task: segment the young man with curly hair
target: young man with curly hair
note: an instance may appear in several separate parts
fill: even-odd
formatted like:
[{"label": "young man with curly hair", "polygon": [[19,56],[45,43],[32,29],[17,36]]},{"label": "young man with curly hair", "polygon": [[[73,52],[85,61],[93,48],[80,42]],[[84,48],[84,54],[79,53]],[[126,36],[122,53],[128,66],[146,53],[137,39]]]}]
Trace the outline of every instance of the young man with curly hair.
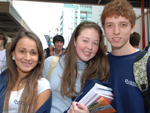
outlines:
[{"label": "young man with curly hair", "polygon": [[[109,58],[110,69],[110,73],[109,82],[111,82],[114,96],[114,101],[112,102],[112,106],[116,109],[117,113],[145,113],[145,107],[142,94],[136,84],[134,79],[133,70],[133,64],[137,56],[141,51],[134,48],[130,43],[130,35],[134,32],[136,17],[135,13],[131,4],[126,0],[116,0],[111,2],[106,5],[105,6],[101,16],[101,20],[104,30],[105,35],[107,39],[110,43],[111,45],[112,51],[109,55],[108,60]],[[147,65],[147,71],[148,81],[150,84],[150,60],[149,58]],[[150,95],[150,87],[148,91]]]}]

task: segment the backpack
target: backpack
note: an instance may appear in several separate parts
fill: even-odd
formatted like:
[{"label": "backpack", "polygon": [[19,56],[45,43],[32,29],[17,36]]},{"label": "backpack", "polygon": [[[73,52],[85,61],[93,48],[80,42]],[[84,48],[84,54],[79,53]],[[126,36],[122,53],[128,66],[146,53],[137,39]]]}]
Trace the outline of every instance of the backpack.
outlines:
[{"label": "backpack", "polygon": [[[150,56],[150,52],[148,52],[144,50],[145,51],[140,52],[138,56],[136,58],[133,65],[133,72],[135,81],[137,85],[137,86],[141,92],[143,97],[145,108],[146,113],[149,113],[150,103],[150,101],[148,93],[148,83],[147,74],[146,70],[147,62]],[[110,53],[106,55],[108,56],[106,57],[109,57]]]},{"label": "backpack", "polygon": [[147,72],[146,70],[147,62],[150,56],[150,52],[144,51],[142,51],[136,58],[133,65],[133,72],[135,81],[142,94],[145,106],[145,109],[146,113],[149,113],[150,103],[150,101],[148,93],[148,85],[149,87],[148,83]]}]

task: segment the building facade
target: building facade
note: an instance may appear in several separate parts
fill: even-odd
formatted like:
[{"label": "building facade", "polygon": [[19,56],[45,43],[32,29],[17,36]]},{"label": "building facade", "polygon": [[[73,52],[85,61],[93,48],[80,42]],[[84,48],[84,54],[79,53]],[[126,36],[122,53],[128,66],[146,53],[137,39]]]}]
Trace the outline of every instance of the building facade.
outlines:
[{"label": "building facade", "polygon": [[62,35],[64,37],[65,41],[64,47],[68,47],[67,46],[71,37],[73,31],[80,22],[87,21],[92,21],[92,5],[82,5],[68,4],[64,4],[64,7],[63,7],[60,19],[60,35]]}]

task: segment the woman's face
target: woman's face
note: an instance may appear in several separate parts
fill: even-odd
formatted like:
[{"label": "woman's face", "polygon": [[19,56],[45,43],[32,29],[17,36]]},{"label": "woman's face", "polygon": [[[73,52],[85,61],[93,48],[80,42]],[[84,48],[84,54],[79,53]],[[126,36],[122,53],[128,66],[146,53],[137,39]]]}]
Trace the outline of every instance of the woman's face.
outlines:
[{"label": "woman's face", "polygon": [[77,58],[76,57],[77,61],[81,61],[86,62],[93,58],[96,54],[98,50],[99,46],[99,42],[100,38],[98,37],[100,37],[98,32],[93,28],[86,28],[85,30],[84,28],[78,36],[77,39],[74,43],[74,44],[76,48]]},{"label": "woman's face", "polygon": [[36,42],[32,39],[28,37],[24,37],[20,39],[17,43],[15,49],[12,53],[12,56],[15,56],[15,62],[17,66],[17,69],[18,73],[22,74],[22,73],[26,74],[25,73],[27,74],[30,73],[33,68],[37,65],[39,56],[38,50]]}]

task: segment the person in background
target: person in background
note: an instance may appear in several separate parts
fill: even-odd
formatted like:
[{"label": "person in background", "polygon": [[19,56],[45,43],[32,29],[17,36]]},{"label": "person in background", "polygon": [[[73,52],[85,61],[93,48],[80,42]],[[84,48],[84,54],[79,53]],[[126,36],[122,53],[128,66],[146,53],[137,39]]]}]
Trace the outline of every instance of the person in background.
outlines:
[{"label": "person in background", "polygon": [[5,46],[7,42],[8,38],[7,37],[4,33],[0,31],[0,74],[7,68],[7,64],[6,55],[6,51]]},{"label": "person in background", "polygon": [[64,39],[63,36],[59,35],[55,35],[57,36],[54,36],[53,41],[55,48],[52,49],[52,52],[50,52],[50,56],[58,56],[62,55],[65,51],[65,49],[63,47],[64,43]]},{"label": "person in background", "polygon": [[[74,31],[71,37],[71,39],[67,48],[64,54],[64,55],[61,56],[57,65],[53,70],[53,72],[52,72],[49,80],[51,85],[52,95],[53,95],[52,102],[51,113],[62,113],[69,108],[72,102],[72,98],[77,97],[81,92],[88,79],[98,79],[101,81],[107,81],[109,77],[109,66],[107,57],[105,53],[104,44],[103,34],[101,28],[95,23],[86,21],[79,24]],[[43,76],[46,77],[50,68],[50,63],[53,57],[53,56],[50,57],[46,59],[45,59],[43,72]],[[87,111],[88,113],[88,108],[86,108],[84,104],[79,104],[80,108],[77,108],[75,112],[82,111]]]},{"label": "person in background", "polygon": [[149,41],[148,46],[145,47],[144,50],[150,52],[150,43]]},{"label": "person in background", "polygon": [[45,59],[50,56],[50,52],[52,52],[53,46],[51,45],[47,47],[44,51],[44,53]]},{"label": "person in background", "polygon": [[[40,40],[36,34],[27,31],[21,30],[17,35],[13,41],[11,45],[7,59],[8,60],[7,65],[8,69],[7,73],[4,74],[6,75],[0,75],[6,77],[6,76],[9,78],[5,78],[5,82],[3,82],[3,87],[0,87],[0,106],[0,112],[7,113],[31,113],[35,112],[49,99],[50,95],[50,84],[48,80],[42,77],[42,73],[44,62],[43,49],[42,44]],[[48,112],[50,111],[50,107],[48,104],[48,110],[49,108]],[[46,107],[42,108],[45,109],[45,108]]]},{"label": "person in background", "polygon": [[130,35],[130,43],[136,50],[137,48],[137,52],[139,50],[140,36],[140,34],[136,32],[132,32],[134,33]]},{"label": "person in background", "polygon": [[52,45],[50,46],[45,50],[46,52],[45,57],[46,55],[45,59],[46,58],[50,56],[61,56],[65,51],[65,49],[63,47],[64,43],[64,39],[63,36],[59,35],[55,35],[53,39],[53,41],[55,48],[52,48]]},{"label": "person in background", "polygon": [[[126,0],[115,0],[106,4],[102,12],[101,18],[102,26],[103,26],[105,35],[107,39],[111,45],[112,50],[109,55],[108,58],[110,66],[110,73],[108,82],[111,82],[111,87],[113,90],[114,97],[114,101],[112,101],[111,105],[116,109],[117,113],[145,113],[145,107],[142,94],[136,84],[133,73],[133,64],[136,58],[142,50],[137,51],[130,43],[130,35],[134,32],[136,17],[136,15],[131,4]],[[150,60],[149,58],[147,65],[147,69],[148,83],[150,83]],[[149,95],[150,97],[150,86],[148,89]]]}]

